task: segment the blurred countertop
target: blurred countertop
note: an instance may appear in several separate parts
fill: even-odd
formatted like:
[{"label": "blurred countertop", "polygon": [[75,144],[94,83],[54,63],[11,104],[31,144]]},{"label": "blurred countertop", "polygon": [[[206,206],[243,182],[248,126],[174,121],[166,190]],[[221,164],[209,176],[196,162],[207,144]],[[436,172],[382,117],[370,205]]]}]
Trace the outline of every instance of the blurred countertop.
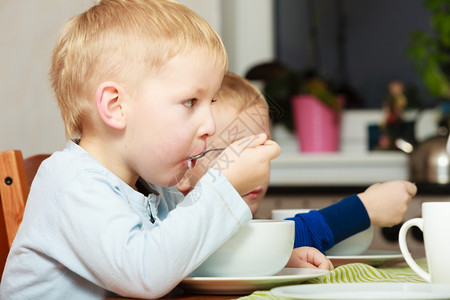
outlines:
[{"label": "blurred countertop", "polygon": [[270,186],[339,186],[346,185],[350,186],[369,185],[373,183],[399,179],[408,180],[408,155],[400,152],[378,152],[356,153],[316,154],[301,154],[289,152],[283,152],[280,156],[273,160],[271,166],[271,173]]},{"label": "blurred countertop", "polygon": [[[273,138],[279,143],[282,149],[282,153],[272,161],[269,188],[268,193],[293,193],[300,192],[315,193],[354,192],[367,187],[372,184],[393,180],[409,180],[409,155],[400,151],[367,151],[368,135],[368,125],[379,123],[382,117],[379,110],[348,111],[343,118],[341,138],[341,151],[334,153],[301,153],[294,135],[283,128],[277,126],[272,129]],[[416,137],[419,141],[433,134],[434,130],[434,112],[430,112],[422,117],[416,128]],[[420,192],[426,194],[450,194],[450,185],[418,184]]]}]

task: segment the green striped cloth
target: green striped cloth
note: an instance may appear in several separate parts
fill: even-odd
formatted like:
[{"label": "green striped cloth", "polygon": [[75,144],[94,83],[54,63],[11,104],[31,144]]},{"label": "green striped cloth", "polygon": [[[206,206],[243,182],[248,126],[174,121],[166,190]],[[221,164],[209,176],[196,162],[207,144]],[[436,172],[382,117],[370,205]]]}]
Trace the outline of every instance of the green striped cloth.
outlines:
[{"label": "green striped cloth", "polygon": [[[340,266],[336,268],[327,274],[307,281],[301,282],[307,284],[346,283],[358,283],[381,282],[394,282],[417,283],[424,283],[425,281],[419,276],[405,263],[401,263],[394,266],[384,267],[374,267],[370,265],[361,263],[353,263]],[[250,295],[238,298],[240,300],[260,300],[264,299],[275,300],[284,300],[285,298],[275,296],[270,293],[270,291],[255,291]],[[427,270],[426,259],[420,259],[415,261],[423,268]]]}]

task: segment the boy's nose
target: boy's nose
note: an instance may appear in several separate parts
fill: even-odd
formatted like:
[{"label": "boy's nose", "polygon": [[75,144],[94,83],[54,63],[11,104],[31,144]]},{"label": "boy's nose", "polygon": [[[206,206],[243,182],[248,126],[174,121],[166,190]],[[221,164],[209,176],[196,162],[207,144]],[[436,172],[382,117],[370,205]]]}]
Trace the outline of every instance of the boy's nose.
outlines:
[{"label": "boy's nose", "polygon": [[199,130],[199,135],[206,138],[206,137],[214,135],[216,130],[215,123],[211,110],[212,109],[206,109],[205,112],[202,124]]}]

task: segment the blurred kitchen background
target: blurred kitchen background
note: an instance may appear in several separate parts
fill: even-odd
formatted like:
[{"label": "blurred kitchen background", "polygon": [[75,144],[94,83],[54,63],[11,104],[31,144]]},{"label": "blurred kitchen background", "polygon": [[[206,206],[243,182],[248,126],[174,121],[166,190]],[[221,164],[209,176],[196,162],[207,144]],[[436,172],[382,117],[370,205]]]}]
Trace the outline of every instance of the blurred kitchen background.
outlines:
[{"label": "blurred kitchen background", "polygon": [[[414,59],[406,54],[411,47],[413,32],[419,31],[426,35],[434,36],[433,15],[425,1],[413,0],[334,0],[180,0],[207,19],[222,37],[230,58],[230,71],[253,80],[266,94],[271,103],[274,115],[273,136],[282,146],[283,154],[273,161],[269,193],[256,217],[270,218],[270,210],[277,208],[320,208],[340,200],[344,196],[359,192],[372,183],[396,179],[417,179],[411,173],[412,156],[419,146],[424,146],[428,152],[418,157],[423,162],[419,174],[432,173],[419,179],[419,194],[411,205],[405,220],[419,215],[422,201],[449,201],[449,160],[442,143],[426,144],[429,138],[438,135],[440,129],[445,137],[448,97],[432,93],[420,73],[414,67]],[[64,129],[48,78],[50,56],[60,28],[68,18],[85,10],[96,1],[90,0],[17,0],[13,1],[0,1],[0,22],[2,30],[2,39],[0,43],[0,89],[2,93],[0,115],[1,128],[0,151],[13,148],[22,149],[24,156],[62,149],[65,143]],[[334,152],[314,152],[302,153],[292,123],[292,110],[281,102],[291,98],[281,99],[267,89],[267,82],[276,79],[277,74],[313,74],[329,85],[332,92],[344,96],[345,104],[341,112],[341,124],[338,150]],[[402,122],[410,125],[408,133],[397,137],[413,146],[413,152],[408,154],[394,147],[382,150],[377,143],[384,130],[380,125],[386,123],[386,101],[390,99],[389,85],[392,81],[401,83],[406,104],[402,111]],[[376,233],[373,247],[379,249],[398,249],[397,236],[398,228],[380,228]],[[420,234],[410,237],[414,253],[423,254],[420,238]],[[441,19],[450,23],[448,2]],[[447,61],[445,72],[448,84],[449,70]],[[448,60],[450,47],[446,44],[445,52]],[[421,55],[416,48],[415,56]]]}]

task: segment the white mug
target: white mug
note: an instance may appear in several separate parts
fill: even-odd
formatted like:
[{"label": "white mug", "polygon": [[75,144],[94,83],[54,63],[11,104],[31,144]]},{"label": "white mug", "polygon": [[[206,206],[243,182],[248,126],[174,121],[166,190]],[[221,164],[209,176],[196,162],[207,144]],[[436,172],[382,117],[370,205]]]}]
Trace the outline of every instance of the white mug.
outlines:
[{"label": "white mug", "polygon": [[[449,273],[450,267],[450,202],[424,202],[422,205],[422,218],[416,218],[409,220],[402,225],[399,234],[399,242],[400,248],[405,260],[412,269],[427,282],[434,283],[443,283],[450,284],[450,277]],[[414,226],[416,226],[423,231],[425,251],[429,273],[423,270],[413,259],[407,247],[406,240],[406,236],[409,229]]]}]

